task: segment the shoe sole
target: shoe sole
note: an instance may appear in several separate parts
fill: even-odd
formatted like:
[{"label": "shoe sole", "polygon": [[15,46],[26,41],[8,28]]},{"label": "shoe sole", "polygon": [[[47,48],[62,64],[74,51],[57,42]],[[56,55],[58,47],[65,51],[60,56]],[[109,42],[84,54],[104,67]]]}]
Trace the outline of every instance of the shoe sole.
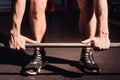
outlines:
[{"label": "shoe sole", "polygon": [[32,76],[39,74],[41,72],[41,68],[46,67],[48,63],[48,61],[45,61],[42,66],[39,67],[37,71],[32,71],[32,72],[29,70],[24,72],[25,75]]}]

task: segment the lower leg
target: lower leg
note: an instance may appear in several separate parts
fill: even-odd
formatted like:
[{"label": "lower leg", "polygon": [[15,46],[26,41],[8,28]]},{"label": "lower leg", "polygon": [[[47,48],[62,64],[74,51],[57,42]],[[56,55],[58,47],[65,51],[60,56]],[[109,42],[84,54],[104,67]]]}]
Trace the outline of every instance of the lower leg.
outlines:
[{"label": "lower leg", "polygon": [[42,40],[44,36],[46,28],[46,23],[45,12],[47,1],[48,0],[31,0],[30,13],[30,17],[31,25],[33,32],[34,39],[39,43],[43,41]]},{"label": "lower leg", "polygon": [[[83,32],[81,33],[82,37],[83,40],[89,38],[94,37],[95,36],[96,28],[96,22],[95,13],[93,9],[93,1],[82,0],[78,0],[79,10],[80,8],[80,13],[79,28],[80,32]],[[80,59],[87,69],[95,69],[99,68],[99,65],[98,67],[95,61],[94,61],[92,52],[92,48],[83,48],[82,51],[81,55],[81,59]],[[92,68],[91,66],[92,64]]]},{"label": "lower leg", "polygon": [[[45,33],[46,27],[45,12],[45,11],[47,0],[30,0],[30,15],[31,27],[33,31],[33,33],[34,39],[35,39],[37,43],[41,43]],[[34,53],[33,58],[30,62],[25,68],[26,69],[25,72],[26,75],[35,75],[39,73],[40,73],[40,69],[44,66],[46,65],[45,56],[45,51],[41,49],[44,49],[40,47],[38,47],[34,49]]]},{"label": "lower leg", "polygon": [[93,3],[93,1],[91,0],[90,1],[86,0],[77,0],[78,2],[79,10],[80,10],[79,25],[79,30],[81,34],[82,38],[82,40],[92,37],[94,37],[96,30],[96,21],[94,9],[93,6],[94,8]]}]

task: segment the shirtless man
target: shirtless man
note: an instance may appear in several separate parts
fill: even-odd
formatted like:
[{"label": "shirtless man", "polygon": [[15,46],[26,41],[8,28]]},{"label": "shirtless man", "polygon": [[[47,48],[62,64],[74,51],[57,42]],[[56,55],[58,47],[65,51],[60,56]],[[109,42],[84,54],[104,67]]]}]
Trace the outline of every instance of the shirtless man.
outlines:
[{"label": "shirtless man", "polygon": [[[85,34],[88,33],[90,34],[86,36],[86,35],[82,34],[87,37],[83,38],[87,40],[81,41],[84,43],[88,43],[92,41],[94,44],[94,48],[103,49],[101,50],[108,49],[110,45],[110,43],[109,36],[107,16],[108,16],[107,11],[107,1],[105,0],[94,0],[91,2],[88,1],[90,0],[78,0],[78,2],[80,10],[80,15],[81,15],[79,23],[80,23],[80,32],[84,30],[85,32],[86,30]],[[47,0],[29,0],[30,2],[30,19],[31,25],[33,32],[34,36],[34,40],[32,40],[22,35],[21,34],[21,24],[23,16],[23,15],[25,11],[26,0],[14,0],[14,4],[13,19],[13,23],[10,30],[10,34],[9,47],[12,49],[16,49],[18,50],[23,49],[24,51],[25,47],[25,43],[27,42],[34,43],[39,43],[41,42],[45,32],[46,27],[45,12],[45,11]],[[25,74],[30,75],[35,75],[40,72],[41,67],[42,67],[44,62],[45,62],[44,58],[41,53],[44,53],[44,51],[40,48],[35,48],[34,52],[33,59],[25,68]],[[93,59],[91,63],[92,56],[92,52],[90,48],[84,48],[82,51],[82,56],[80,60],[81,61],[85,64],[86,68],[88,67],[88,70],[91,65],[92,65],[92,68],[97,68],[99,68],[98,67],[94,61]],[[88,57],[91,57],[89,60]],[[94,5],[94,9],[93,7]],[[84,29],[85,27],[85,31]],[[83,31],[82,33],[84,33]],[[42,52],[40,51],[42,50]],[[95,69],[91,69],[93,70]],[[87,4],[88,3],[90,4]],[[91,13],[88,13],[89,12]]]}]

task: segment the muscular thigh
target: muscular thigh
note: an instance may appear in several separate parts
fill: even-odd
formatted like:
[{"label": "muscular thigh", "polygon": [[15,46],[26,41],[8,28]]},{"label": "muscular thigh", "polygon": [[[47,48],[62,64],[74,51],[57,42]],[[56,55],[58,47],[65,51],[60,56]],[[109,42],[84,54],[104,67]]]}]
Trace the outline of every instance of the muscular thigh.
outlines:
[{"label": "muscular thigh", "polygon": [[93,0],[77,0],[78,5],[81,10],[83,10],[87,8],[89,8],[93,6]]}]

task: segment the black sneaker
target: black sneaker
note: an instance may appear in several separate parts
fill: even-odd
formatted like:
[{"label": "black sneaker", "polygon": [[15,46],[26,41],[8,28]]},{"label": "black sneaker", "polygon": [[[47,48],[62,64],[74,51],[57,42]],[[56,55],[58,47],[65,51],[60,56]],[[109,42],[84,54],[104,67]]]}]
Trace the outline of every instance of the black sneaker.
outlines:
[{"label": "black sneaker", "polygon": [[99,73],[100,71],[99,65],[96,63],[93,57],[93,54],[91,49],[86,50],[84,49],[83,48],[81,55],[81,57],[79,63],[83,65],[84,67],[84,71],[86,72]]},{"label": "black sneaker", "polygon": [[45,51],[43,50],[34,50],[34,52],[33,59],[29,62],[30,63],[26,65],[24,70],[24,74],[27,75],[38,75],[36,74],[40,73],[41,68],[46,66],[47,65],[47,61],[45,59]]}]

